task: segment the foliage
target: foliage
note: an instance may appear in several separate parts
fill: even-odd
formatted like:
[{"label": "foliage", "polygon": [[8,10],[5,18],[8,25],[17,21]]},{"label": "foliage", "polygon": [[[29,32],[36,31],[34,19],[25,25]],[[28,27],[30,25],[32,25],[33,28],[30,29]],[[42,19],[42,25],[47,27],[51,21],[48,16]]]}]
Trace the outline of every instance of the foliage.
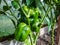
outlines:
[{"label": "foliage", "polygon": [[15,32],[15,30],[14,26],[12,22],[8,17],[4,15],[0,15],[0,38],[4,37],[5,35],[5,37],[11,35]]},{"label": "foliage", "polygon": [[[4,0],[4,2],[6,5],[7,6],[3,6],[3,11],[0,11],[0,14],[4,14],[10,18],[14,25],[16,30],[15,33],[15,39],[19,40],[17,41],[23,41],[24,42],[28,39],[32,40],[31,41],[31,45],[33,45],[33,43],[36,45],[36,42],[38,38],[40,30],[38,29],[41,29],[42,26],[46,24],[48,27],[48,32],[50,32],[52,28],[52,45],[54,45],[54,27],[56,23],[56,17],[57,17],[55,13],[56,10],[58,6],[56,5],[59,4],[60,1],[58,0],[47,0],[49,1],[45,0],[41,1],[42,0],[21,0],[23,1],[19,0],[15,0],[11,1],[11,5],[10,6],[8,5],[6,0]],[[14,19],[8,16],[7,14],[10,14],[8,15],[12,16],[16,19],[17,23],[16,23]],[[14,11],[17,11],[17,17],[14,12]],[[36,34],[34,34],[35,31]],[[0,3],[1,3],[1,2],[0,1]],[[13,9],[13,10],[12,11],[12,9]],[[27,31],[28,30],[30,31]],[[23,40],[21,40],[21,39],[22,39]]]}]

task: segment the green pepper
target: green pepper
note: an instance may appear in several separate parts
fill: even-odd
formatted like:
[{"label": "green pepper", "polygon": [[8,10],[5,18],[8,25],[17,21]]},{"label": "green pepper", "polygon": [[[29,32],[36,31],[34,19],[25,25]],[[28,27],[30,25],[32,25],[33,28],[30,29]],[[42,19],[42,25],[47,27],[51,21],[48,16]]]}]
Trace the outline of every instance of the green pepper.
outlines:
[{"label": "green pepper", "polygon": [[[35,9],[31,9],[31,12],[33,12],[33,13],[31,13],[33,15],[33,19],[32,22],[33,22],[31,26],[32,26],[32,30],[36,32],[38,31],[38,29],[37,30],[39,24],[40,24],[38,15],[39,16],[39,11],[38,11],[38,8],[35,8]],[[33,11],[34,11],[34,12]]]},{"label": "green pepper", "polygon": [[30,15],[35,15],[35,12],[33,8],[31,8],[30,11]]},{"label": "green pepper", "polygon": [[23,29],[24,31],[22,33],[21,38],[23,38],[19,40],[24,41],[28,36],[30,32],[30,28],[27,26],[26,25]]},{"label": "green pepper", "polygon": [[29,10],[29,8],[25,5],[22,7],[24,11],[28,14]]},{"label": "green pepper", "polygon": [[25,41],[28,36],[30,32],[30,30],[29,26],[24,23],[20,23],[15,32],[15,39],[19,41]]},{"label": "green pepper", "polygon": [[38,18],[37,20],[36,18],[36,23],[35,21],[32,25],[33,31],[38,32],[37,28],[38,28],[40,23]]}]

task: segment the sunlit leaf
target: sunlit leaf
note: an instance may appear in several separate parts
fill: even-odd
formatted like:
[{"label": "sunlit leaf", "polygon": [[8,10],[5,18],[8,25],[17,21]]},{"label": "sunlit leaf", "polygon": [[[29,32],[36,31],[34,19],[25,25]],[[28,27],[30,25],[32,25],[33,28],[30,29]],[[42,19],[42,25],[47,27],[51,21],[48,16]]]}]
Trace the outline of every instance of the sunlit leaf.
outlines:
[{"label": "sunlit leaf", "polygon": [[49,18],[47,17],[45,18],[48,25],[48,32],[52,31],[51,30],[51,23]]}]

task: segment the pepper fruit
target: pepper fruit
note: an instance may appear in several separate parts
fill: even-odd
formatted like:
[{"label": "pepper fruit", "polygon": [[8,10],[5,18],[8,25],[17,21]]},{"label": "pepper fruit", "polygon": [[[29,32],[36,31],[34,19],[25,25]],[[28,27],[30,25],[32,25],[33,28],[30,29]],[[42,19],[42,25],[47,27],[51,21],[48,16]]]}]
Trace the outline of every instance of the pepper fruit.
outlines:
[{"label": "pepper fruit", "polygon": [[28,14],[29,10],[29,8],[25,5],[22,7],[24,11]]},{"label": "pepper fruit", "polygon": [[23,28],[24,32],[23,30],[21,37],[23,38],[19,40],[23,41],[27,38],[30,33],[30,28],[27,26],[26,26]]},{"label": "pepper fruit", "polygon": [[[34,9],[33,20],[34,18],[33,22],[35,22],[31,25],[33,26],[31,26],[33,31],[38,32],[38,28],[40,23],[39,20],[39,13],[40,15],[38,8],[36,8]],[[32,14],[32,13],[31,12],[31,14]]]},{"label": "pepper fruit", "polygon": [[30,31],[30,30],[29,26],[24,23],[20,23],[17,28],[15,32],[15,39],[19,41],[25,41],[29,35]]}]

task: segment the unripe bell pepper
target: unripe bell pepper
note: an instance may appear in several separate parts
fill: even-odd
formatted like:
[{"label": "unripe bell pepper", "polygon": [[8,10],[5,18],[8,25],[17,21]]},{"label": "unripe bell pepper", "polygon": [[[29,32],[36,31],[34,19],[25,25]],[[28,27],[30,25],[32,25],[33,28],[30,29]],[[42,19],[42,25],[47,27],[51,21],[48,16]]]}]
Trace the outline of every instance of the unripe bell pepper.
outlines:
[{"label": "unripe bell pepper", "polygon": [[24,23],[20,23],[17,28],[15,32],[15,39],[19,41],[25,41],[29,35],[30,31],[30,30],[29,26]]}]

